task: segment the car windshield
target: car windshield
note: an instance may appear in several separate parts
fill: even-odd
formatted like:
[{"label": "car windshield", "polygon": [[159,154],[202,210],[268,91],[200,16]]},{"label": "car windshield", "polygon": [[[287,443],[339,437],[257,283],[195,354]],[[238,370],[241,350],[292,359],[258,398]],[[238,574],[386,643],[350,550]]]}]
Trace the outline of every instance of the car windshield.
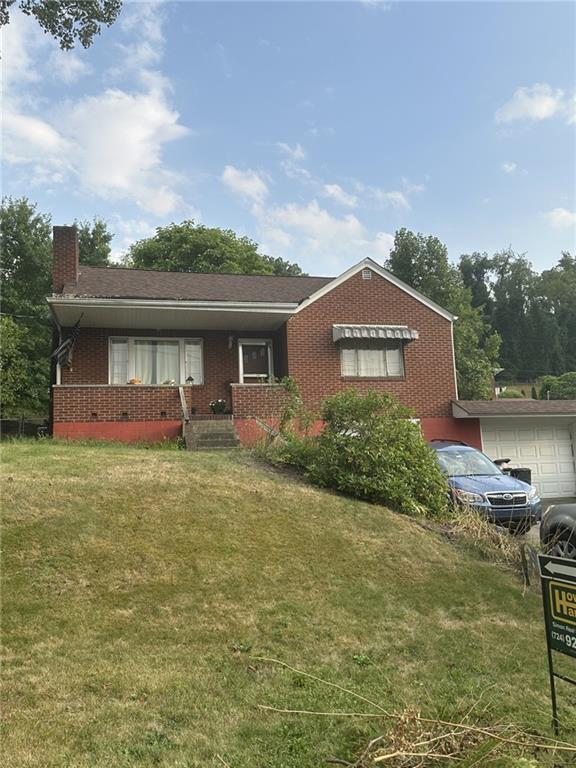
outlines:
[{"label": "car windshield", "polygon": [[468,449],[459,449],[455,447],[454,449],[438,451],[438,458],[441,469],[443,473],[450,477],[461,476],[490,476],[503,474],[501,470],[481,452]]}]

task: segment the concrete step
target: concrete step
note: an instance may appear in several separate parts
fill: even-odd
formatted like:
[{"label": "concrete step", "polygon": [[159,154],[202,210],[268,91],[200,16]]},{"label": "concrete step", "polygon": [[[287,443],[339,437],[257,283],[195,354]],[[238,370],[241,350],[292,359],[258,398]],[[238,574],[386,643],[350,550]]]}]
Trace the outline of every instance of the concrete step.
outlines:
[{"label": "concrete step", "polygon": [[240,442],[231,420],[216,420],[203,422],[189,423],[184,426],[184,434],[187,450],[214,450],[235,448],[239,446]]},{"label": "concrete step", "polygon": [[193,446],[188,450],[195,451],[210,451],[229,450],[233,450],[239,448],[239,444],[235,443],[231,443],[207,444],[204,443]]},{"label": "concrete step", "polygon": [[209,435],[205,434],[200,436],[196,436],[192,441],[194,443],[214,443],[231,442],[238,443],[239,441],[238,437],[234,434],[228,435],[213,434]]},{"label": "concrete step", "polygon": [[185,428],[188,431],[195,434],[222,433],[234,433],[234,424],[230,421],[216,421],[212,422],[208,422],[188,423]]}]

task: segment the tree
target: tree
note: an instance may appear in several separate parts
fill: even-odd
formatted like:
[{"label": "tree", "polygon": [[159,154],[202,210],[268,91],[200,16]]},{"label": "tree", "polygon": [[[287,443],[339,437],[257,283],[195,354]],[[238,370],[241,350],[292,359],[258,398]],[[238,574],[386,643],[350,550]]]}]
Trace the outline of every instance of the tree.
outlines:
[{"label": "tree", "polygon": [[500,339],[498,335],[493,333],[481,307],[473,306],[472,290],[464,285],[460,271],[449,262],[447,248],[438,238],[413,233],[402,228],[395,235],[394,247],[386,264],[387,268],[406,283],[411,285],[458,317],[454,325],[454,339],[459,395],[462,399],[489,399],[492,395],[493,368],[497,367]]},{"label": "tree", "polygon": [[564,371],[576,371],[576,257],[564,250],[557,265],[551,269],[542,272],[538,280],[538,293],[546,310],[553,315],[556,320],[559,331],[559,340],[562,346]]},{"label": "tree", "polygon": [[[0,247],[1,251],[0,276],[2,284],[2,341],[7,347],[2,353],[2,385],[7,389],[0,402],[3,414],[7,409],[14,415],[31,414],[42,415],[47,413],[50,381],[50,355],[52,347],[52,323],[46,298],[52,291],[52,239],[50,215],[38,213],[37,205],[24,198],[16,199],[8,197],[3,199],[0,208]],[[92,224],[85,222],[79,224],[80,263],[106,264],[111,236],[104,221],[95,218]]]},{"label": "tree", "polygon": [[125,261],[126,265],[138,268],[171,271],[249,274],[302,275],[300,267],[279,258],[275,258],[259,253],[257,243],[244,236],[240,237],[231,230],[212,228],[197,224],[190,219],[178,224],[173,223],[165,227],[158,227],[154,236],[137,242],[131,246]]},{"label": "tree", "polygon": [[464,286],[470,289],[471,293],[472,306],[481,308],[487,319],[490,320],[492,316],[494,302],[489,280],[494,264],[493,259],[485,253],[473,252],[471,255],[465,254],[460,257],[458,267],[463,279]]},{"label": "tree", "polygon": [[2,282],[2,395],[0,403],[3,414],[21,415],[25,413],[39,415],[47,412],[50,379],[51,323],[46,297],[51,291],[51,266],[52,252],[50,216],[37,212],[37,206],[26,199],[4,198],[0,210],[0,241],[2,256],[0,271]]},{"label": "tree", "polygon": [[541,386],[541,399],[558,400],[576,400],[576,371],[572,371],[556,377],[552,376],[545,376],[541,378],[539,382]]},{"label": "tree", "polygon": [[[531,328],[529,317],[535,294],[535,276],[530,263],[523,255],[517,254],[510,248],[498,253],[493,257],[494,279],[492,288],[494,295],[494,308],[492,316],[493,327],[502,337],[501,363],[505,371],[503,378],[510,381],[519,378],[530,378],[534,373]],[[544,372],[545,365],[541,364],[540,372]]]},{"label": "tree", "polygon": [[0,275],[2,283],[2,311],[7,314],[32,315],[49,318],[45,297],[50,293],[52,252],[50,215],[38,213],[36,204],[29,202],[27,198],[3,198],[0,210],[0,239],[2,258],[0,266]]},{"label": "tree", "polygon": [[33,322],[29,325],[17,322],[10,316],[1,316],[0,322],[0,413],[4,416],[31,416],[46,415],[49,390],[50,358],[50,324],[48,320],[41,326]]},{"label": "tree", "polygon": [[438,238],[415,233],[403,228],[395,232],[394,245],[385,266],[396,276],[448,310],[460,296],[462,287],[462,280],[457,270],[449,263],[447,248]]},{"label": "tree", "polygon": [[[32,16],[37,20],[44,32],[53,36],[59,43],[61,49],[66,50],[72,49],[78,40],[85,49],[91,45],[95,36],[99,34],[102,25],[111,26],[119,15],[122,5],[122,0],[18,0],[18,7],[27,15]],[[11,7],[16,4],[16,0],[0,0],[0,27],[9,23]]]},{"label": "tree", "polygon": [[81,263],[92,266],[101,267],[105,267],[110,265],[110,244],[114,235],[109,232],[107,223],[103,220],[95,217],[92,223],[88,221],[74,222],[78,232],[80,259]]}]

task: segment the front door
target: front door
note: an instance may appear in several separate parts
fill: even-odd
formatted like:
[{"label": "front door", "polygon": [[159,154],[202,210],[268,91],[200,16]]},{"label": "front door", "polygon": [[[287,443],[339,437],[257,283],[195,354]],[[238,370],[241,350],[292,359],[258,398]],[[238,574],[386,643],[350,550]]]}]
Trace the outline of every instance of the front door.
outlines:
[{"label": "front door", "polygon": [[272,380],[273,374],[272,341],[269,339],[246,339],[239,342],[240,383],[268,383]]}]

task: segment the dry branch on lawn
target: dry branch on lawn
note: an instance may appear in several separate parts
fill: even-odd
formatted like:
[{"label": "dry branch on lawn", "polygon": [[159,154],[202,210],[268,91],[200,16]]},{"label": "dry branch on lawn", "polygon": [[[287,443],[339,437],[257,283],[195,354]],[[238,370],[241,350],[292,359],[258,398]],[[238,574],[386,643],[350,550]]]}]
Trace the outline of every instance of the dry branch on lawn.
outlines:
[{"label": "dry branch on lawn", "polygon": [[[502,724],[483,726],[467,722],[478,702],[471,707],[459,722],[423,716],[418,711],[407,709],[400,713],[388,711],[373,700],[343,686],[291,666],[280,660],[260,657],[259,661],[272,663],[348,694],[354,698],[376,708],[378,712],[331,712],[283,708],[259,704],[260,709],[277,713],[326,717],[348,717],[394,721],[391,731],[380,735],[370,741],[357,760],[343,764],[353,768],[364,768],[385,763],[396,768],[417,768],[444,763],[449,764],[470,759],[478,750],[484,758],[489,753],[504,750],[508,753],[534,754],[541,751],[557,755],[576,755],[576,745],[541,735],[534,735],[518,728],[512,724]],[[381,746],[386,741],[387,747]]]}]

